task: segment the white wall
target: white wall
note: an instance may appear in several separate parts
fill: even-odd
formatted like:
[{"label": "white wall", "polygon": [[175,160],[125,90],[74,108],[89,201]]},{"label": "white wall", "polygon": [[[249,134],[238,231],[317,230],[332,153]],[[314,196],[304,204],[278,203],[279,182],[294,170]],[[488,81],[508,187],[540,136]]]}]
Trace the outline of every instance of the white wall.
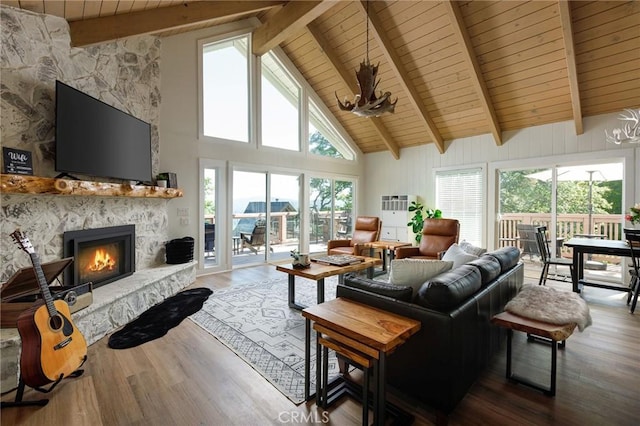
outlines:
[{"label": "white wall", "polygon": [[[440,154],[433,144],[403,149],[399,160],[394,160],[388,152],[364,155],[364,188],[362,214],[380,215],[380,197],[384,195],[405,194],[418,195],[427,206],[433,208],[435,199],[434,172],[441,168],[461,168],[482,165],[488,170],[486,229],[485,235],[492,235],[495,218],[495,169],[500,168],[535,167],[578,161],[601,162],[606,159],[617,159],[624,158],[626,167],[625,174],[626,182],[624,204],[627,209],[640,199],[640,147],[636,145],[618,146],[605,142],[604,131],[620,126],[617,113],[584,118],[584,134],[576,136],[573,121],[538,126],[520,130],[504,132],[503,146],[497,146],[490,134],[465,138],[447,142],[445,154]],[[492,237],[486,237],[487,245],[492,248]]]}]

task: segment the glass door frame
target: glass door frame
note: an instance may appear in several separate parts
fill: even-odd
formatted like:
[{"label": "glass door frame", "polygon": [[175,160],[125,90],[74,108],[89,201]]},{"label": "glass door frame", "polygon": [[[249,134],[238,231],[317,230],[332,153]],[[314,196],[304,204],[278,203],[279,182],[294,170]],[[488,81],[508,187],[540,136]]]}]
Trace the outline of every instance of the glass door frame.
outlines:
[{"label": "glass door frame", "polygon": [[[233,258],[231,248],[228,250],[229,258],[229,269],[268,263],[272,260],[271,252],[269,248],[271,247],[271,225],[272,211],[271,213],[272,179],[272,175],[285,175],[299,178],[298,192],[298,208],[300,212],[307,208],[308,202],[303,197],[307,177],[302,172],[298,170],[274,167],[259,167],[244,163],[231,163],[228,170],[229,180],[228,178],[227,192],[228,202],[226,211],[228,215],[228,222],[226,226],[228,234],[231,235],[232,231],[234,185],[233,176],[236,171],[241,172],[265,174],[265,214],[266,224],[265,247],[265,253],[261,256],[259,261],[238,265],[233,265]],[[299,227],[301,235],[299,239],[298,250],[303,251],[308,241],[305,241],[303,232],[307,227],[307,220],[306,215],[300,214],[300,222]]]},{"label": "glass door frame", "polygon": [[[199,163],[198,184],[199,188],[198,219],[198,255],[197,259],[199,263],[198,274],[208,274],[228,270],[229,253],[231,248],[226,227],[227,219],[226,208],[218,208],[227,204],[225,200],[227,196],[227,165],[225,161],[200,158]],[[214,242],[214,246],[216,250],[215,264],[210,267],[205,267],[204,251],[205,243],[204,227],[200,225],[205,223],[204,211],[205,203],[205,177],[204,173],[205,169],[216,169],[215,188],[215,201],[216,211],[215,216],[216,226]]]}]

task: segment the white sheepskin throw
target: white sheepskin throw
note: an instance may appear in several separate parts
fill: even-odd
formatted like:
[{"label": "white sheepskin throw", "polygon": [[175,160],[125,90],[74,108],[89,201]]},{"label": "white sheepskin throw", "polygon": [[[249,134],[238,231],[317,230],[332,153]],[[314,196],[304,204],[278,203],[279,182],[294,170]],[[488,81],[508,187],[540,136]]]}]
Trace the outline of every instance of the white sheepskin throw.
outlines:
[{"label": "white sheepskin throw", "polygon": [[577,293],[566,291],[558,291],[550,287],[535,285],[525,285],[520,292],[505,306],[505,310],[513,314],[527,318],[558,325],[576,323],[581,332],[588,326],[592,324],[589,308],[587,304]]}]

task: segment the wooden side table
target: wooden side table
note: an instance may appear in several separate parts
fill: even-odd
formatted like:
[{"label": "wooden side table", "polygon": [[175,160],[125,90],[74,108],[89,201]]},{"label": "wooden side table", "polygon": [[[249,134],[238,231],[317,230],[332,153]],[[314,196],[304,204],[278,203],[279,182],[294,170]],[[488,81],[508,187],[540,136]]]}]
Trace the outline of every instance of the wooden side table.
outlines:
[{"label": "wooden side table", "polygon": [[387,273],[387,257],[389,266],[390,265],[395,256],[395,249],[399,247],[410,246],[412,244],[408,242],[386,241],[375,241],[368,243],[364,243],[364,247],[369,248],[369,256],[373,257],[375,249],[382,249],[383,253],[382,260],[382,266],[381,273]]},{"label": "wooden side table", "polygon": [[[350,383],[343,377],[339,378],[346,386],[331,388],[332,394],[328,395],[330,385],[327,380],[326,350],[330,348],[367,369],[372,367],[374,384],[373,403],[374,425],[384,425],[386,402],[385,380],[386,376],[386,359],[397,347],[401,345],[420,329],[421,322],[343,298],[336,299],[304,309],[301,314],[306,318],[305,337],[305,399],[311,399],[310,390],[310,349],[311,321],[316,331],[316,403],[321,406],[327,406],[349,392]],[[367,396],[363,400],[363,414],[366,409]],[[368,391],[365,387],[363,394]]]},{"label": "wooden side table", "polygon": [[[541,391],[548,396],[555,396],[556,390],[557,349],[565,347],[567,338],[571,336],[577,325],[576,323],[572,323],[560,325],[552,324],[526,318],[505,311],[494,316],[490,321],[499,326],[507,329],[507,346],[506,377],[508,380],[528,386]],[[550,343],[552,349],[550,382],[550,387],[545,387],[521,376],[512,373],[511,361],[512,347],[512,340],[513,330],[515,330],[527,333],[529,339],[541,338]]]}]

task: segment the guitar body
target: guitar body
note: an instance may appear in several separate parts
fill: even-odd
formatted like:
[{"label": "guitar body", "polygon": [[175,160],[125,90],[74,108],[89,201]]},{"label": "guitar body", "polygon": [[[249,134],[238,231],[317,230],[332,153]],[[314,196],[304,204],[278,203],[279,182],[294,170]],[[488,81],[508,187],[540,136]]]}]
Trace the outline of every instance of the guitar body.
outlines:
[{"label": "guitar body", "polygon": [[22,342],[22,350],[20,364],[22,378],[25,384],[31,387],[39,387],[58,380],[61,376],[66,377],[78,369],[86,359],[87,347],[84,337],[71,321],[71,315],[67,303],[61,300],[52,301],[57,314],[51,316],[45,304],[37,305],[22,313],[17,320],[17,326]]}]

